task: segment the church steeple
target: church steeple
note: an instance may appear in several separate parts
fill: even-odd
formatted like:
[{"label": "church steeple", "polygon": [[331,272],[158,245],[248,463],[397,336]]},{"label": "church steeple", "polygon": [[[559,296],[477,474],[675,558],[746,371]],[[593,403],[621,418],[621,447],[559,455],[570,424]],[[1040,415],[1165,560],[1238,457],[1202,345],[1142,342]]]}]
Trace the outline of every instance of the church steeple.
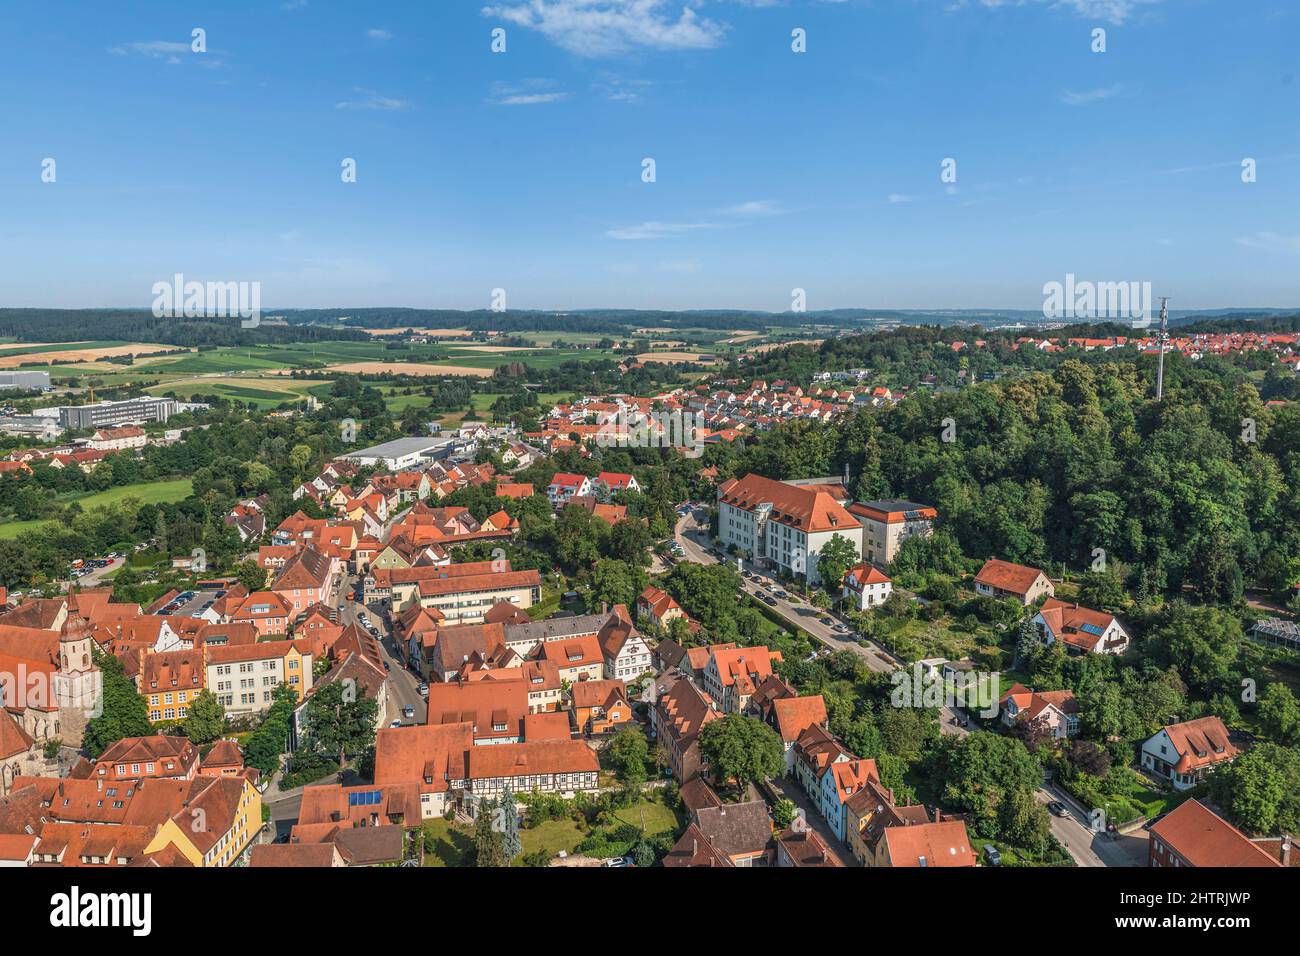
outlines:
[{"label": "church steeple", "polygon": [[65,619],[60,629],[59,644],[60,670],[66,672],[84,672],[93,669],[91,653],[93,641],[93,627],[90,621],[82,616],[75,591],[70,590],[66,610]]}]

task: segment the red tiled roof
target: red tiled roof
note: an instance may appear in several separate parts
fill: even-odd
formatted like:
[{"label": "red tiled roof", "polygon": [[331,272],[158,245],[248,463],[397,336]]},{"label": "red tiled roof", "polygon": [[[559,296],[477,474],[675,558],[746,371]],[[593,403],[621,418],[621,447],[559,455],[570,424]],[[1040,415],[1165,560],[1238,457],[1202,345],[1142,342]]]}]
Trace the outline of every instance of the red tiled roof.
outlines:
[{"label": "red tiled roof", "polygon": [[975,578],[975,582],[989,587],[1023,596],[1027,593],[1042,572],[1038,569],[996,559],[988,559]]},{"label": "red tiled roof", "polygon": [[847,531],[861,527],[860,523],[828,492],[816,486],[801,486],[791,485],[750,473],[741,479],[732,479],[719,487],[719,501],[750,512],[760,504],[772,504],[769,519],[808,532]]},{"label": "red tiled roof", "polygon": [[1195,799],[1189,799],[1151,826],[1149,831],[1195,867],[1281,867],[1279,861],[1252,842],[1249,838]]}]

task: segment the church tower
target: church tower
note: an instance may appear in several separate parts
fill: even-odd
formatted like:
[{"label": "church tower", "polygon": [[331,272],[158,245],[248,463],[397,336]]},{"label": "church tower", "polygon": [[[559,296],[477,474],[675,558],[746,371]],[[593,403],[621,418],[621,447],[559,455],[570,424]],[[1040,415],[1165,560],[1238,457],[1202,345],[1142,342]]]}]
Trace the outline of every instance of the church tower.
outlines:
[{"label": "church tower", "polygon": [[59,710],[58,736],[66,746],[80,747],[88,720],[102,712],[102,674],[93,661],[92,650],[95,646],[92,624],[80,614],[75,592],[69,591],[66,618],[60,630],[58,650],[58,669],[52,676],[53,699]]}]

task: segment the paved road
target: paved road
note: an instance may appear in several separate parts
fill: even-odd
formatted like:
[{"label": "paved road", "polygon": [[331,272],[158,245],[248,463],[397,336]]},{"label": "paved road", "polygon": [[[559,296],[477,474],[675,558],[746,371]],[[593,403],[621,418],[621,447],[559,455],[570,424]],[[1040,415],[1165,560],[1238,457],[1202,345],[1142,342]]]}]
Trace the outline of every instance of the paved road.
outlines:
[{"label": "paved road", "polygon": [[[422,724],[426,722],[427,708],[425,698],[418,693],[419,677],[404,666],[396,645],[390,635],[381,609],[372,609],[350,600],[349,596],[358,585],[359,578],[350,575],[343,584],[338,619],[340,625],[346,626],[353,623],[359,623],[359,613],[366,613],[368,621],[379,630],[379,643],[385,660],[389,666],[387,723],[399,719],[408,724]],[[414,710],[414,717],[404,717],[404,709],[409,706]]]},{"label": "paved road", "polygon": [[[1135,866],[1146,865],[1145,832],[1115,841],[1110,836],[1093,834],[1082,811],[1059,794],[1046,788],[1040,788],[1035,795],[1044,804],[1061,799],[1070,809],[1070,816],[1065,818],[1051,817],[1052,831],[1080,866]],[[876,643],[838,634],[817,619],[815,610],[805,603],[776,598],[776,605],[767,605],[795,627],[802,629],[835,650],[849,650],[863,659],[871,670],[878,672],[894,671],[901,665]],[[674,535],[685,553],[685,560],[710,565],[719,561],[705,550],[711,543],[707,528],[697,525],[692,513],[678,521]],[[955,710],[945,706],[940,709],[940,729],[943,734],[962,736],[971,733],[964,720],[958,720]],[[752,596],[761,591],[771,594],[774,583],[761,576],[758,581],[743,579],[743,590]]]}]

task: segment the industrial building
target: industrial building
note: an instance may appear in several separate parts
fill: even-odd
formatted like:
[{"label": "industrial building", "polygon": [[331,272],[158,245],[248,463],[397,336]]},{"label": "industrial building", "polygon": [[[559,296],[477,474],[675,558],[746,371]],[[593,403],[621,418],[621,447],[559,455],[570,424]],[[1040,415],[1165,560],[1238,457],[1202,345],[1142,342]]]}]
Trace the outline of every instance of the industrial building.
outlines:
[{"label": "industrial building", "polygon": [[51,388],[50,376],[48,372],[40,371],[14,371],[0,371],[0,389],[35,389],[46,390]]},{"label": "industrial building", "polygon": [[177,410],[177,403],[174,399],[144,396],[120,401],[107,401],[81,406],[62,406],[57,409],[60,423],[71,429],[91,429],[126,424],[136,424],[148,421],[166,422]]}]

